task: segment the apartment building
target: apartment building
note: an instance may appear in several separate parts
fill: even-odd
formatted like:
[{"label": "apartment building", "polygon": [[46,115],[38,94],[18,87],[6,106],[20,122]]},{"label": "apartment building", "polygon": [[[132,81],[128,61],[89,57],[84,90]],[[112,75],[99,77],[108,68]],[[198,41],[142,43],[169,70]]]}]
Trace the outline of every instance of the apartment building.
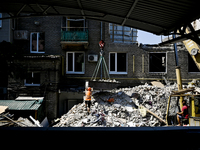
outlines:
[{"label": "apartment building", "polygon": [[[7,77],[7,91],[8,99],[13,99],[19,96],[40,96],[44,97],[45,107],[45,114],[49,119],[53,119],[67,112],[73,105],[83,101],[85,81],[90,80],[100,57],[99,41],[103,39],[105,41],[104,56],[105,60],[111,79],[115,79],[121,82],[120,87],[134,86],[139,84],[156,80],[176,82],[174,54],[172,45],[161,47],[154,45],[143,45],[137,43],[137,30],[129,27],[120,26],[115,24],[95,21],[96,20],[86,20],[82,18],[57,16],[58,17],[47,16],[43,17],[21,18],[13,20],[13,27],[8,33],[12,31],[13,39],[13,43],[20,47],[20,57],[15,57],[7,62],[10,72]],[[179,58],[183,80],[186,83],[199,75],[199,71],[195,67],[183,44],[181,42],[178,46],[179,54]],[[7,20],[2,20],[2,28],[0,28],[0,37],[2,37],[4,24]],[[101,76],[99,71],[98,77]]]}]

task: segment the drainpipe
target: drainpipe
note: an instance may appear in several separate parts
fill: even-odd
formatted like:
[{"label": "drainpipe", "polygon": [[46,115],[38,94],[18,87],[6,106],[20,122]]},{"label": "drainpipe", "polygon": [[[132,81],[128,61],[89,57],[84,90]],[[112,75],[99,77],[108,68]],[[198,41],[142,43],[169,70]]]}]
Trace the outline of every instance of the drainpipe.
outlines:
[{"label": "drainpipe", "polygon": [[[100,40],[102,40],[102,22],[101,20],[101,24],[100,35]],[[101,73],[100,77],[102,80],[102,60],[101,63]],[[102,53],[102,55],[103,55],[103,54]]]},{"label": "drainpipe", "polygon": [[102,20],[101,23],[101,34],[100,32],[101,35],[100,40],[102,40]]}]

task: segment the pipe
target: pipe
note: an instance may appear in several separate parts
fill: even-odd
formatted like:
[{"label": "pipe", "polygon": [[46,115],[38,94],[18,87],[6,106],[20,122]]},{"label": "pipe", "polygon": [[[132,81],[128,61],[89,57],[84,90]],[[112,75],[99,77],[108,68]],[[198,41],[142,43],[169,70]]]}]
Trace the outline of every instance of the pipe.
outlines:
[{"label": "pipe", "polygon": [[[175,42],[174,44],[174,48],[175,56],[176,70],[176,75],[178,87],[178,90],[181,90],[182,88],[182,81],[180,67],[178,61],[178,55],[177,46]],[[182,105],[183,97],[180,97],[179,100],[180,108],[182,111],[183,103]],[[175,39],[175,35],[173,33],[173,39]]]},{"label": "pipe", "polygon": [[102,40],[102,22],[101,20],[101,25],[100,36],[100,40]]},{"label": "pipe", "polygon": [[[176,66],[179,66],[178,61],[178,55],[177,46],[175,42],[174,44],[174,48],[175,56],[175,60]],[[173,39],[175,39],[175,35],[173,33]]]},{"label": "pipe", "polygon": [[[102,40],[102,20],[101,22],[100,35],[100,40]],[[100,77],[102,81],[102,64],[103,62],[101,60],[101,77]],[[102,60],[102,56],[103,54],[101,49],[101,58]]]},{"label": "pipe", "polygon": [[182,81],[180,67],[178,66],[176,66],[176,74],[178,87],[178,90],[181,90],[182,88]]}]

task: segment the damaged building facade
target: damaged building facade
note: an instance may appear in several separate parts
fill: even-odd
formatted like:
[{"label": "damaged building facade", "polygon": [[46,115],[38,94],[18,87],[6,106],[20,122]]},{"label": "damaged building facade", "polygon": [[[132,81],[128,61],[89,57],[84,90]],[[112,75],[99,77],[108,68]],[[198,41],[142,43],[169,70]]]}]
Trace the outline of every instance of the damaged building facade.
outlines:
[{"label": "damaged building facade", "polygon": [[[100,57],[99,41],[103,39],[105,41],[104,56],[111,79],[115,79],[121,82],[121,87],[132,87],[139,84],[156,80],[164,82],[176,82],[174,54],[173,45],[162,47],[155,45],[143,45],[137,43],[137,30],[129,27],[125,27],[109,23],[100,22],[92,20],[86,20],[82,18],[58,17],[53,17],[48,16],[44,17],[21,18],[13,20],[12,26],[9,30],[13,36],[12,42],[21,47],[21,57],[14,57],[13,60],[8,62],[8,67],[15,65],[15,70],[8,76],[7,95],[7,99],[14,99],[18,96],[44,96],[45,114],[49,119],[53,119],[67,112],[75,105],[83,101],[85,81],[90,80]],[[198,77],[199,73],[189,55],[183,44],[179,42],[178,47],[179,63],[181,67],[181,74],[184,82],[186,83]],[[5,26],[0,27],[0,36],[2,36],[2,31]],[[2,24],[6,21],[7,20],[2,20]],[[98,77],[101,77],[99,72]]]}]

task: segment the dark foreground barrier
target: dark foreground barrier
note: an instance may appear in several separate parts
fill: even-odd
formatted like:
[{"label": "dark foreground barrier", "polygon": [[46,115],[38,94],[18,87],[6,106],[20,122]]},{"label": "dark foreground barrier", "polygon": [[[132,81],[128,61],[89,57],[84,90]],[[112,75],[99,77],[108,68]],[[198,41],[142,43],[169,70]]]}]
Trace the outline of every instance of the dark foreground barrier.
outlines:
[{"label": "dark foreground barrier", "polygon": [[35,145],[40,144],[44,144],[49,147],[54,146],[68,147],[73,146],[72,148],[80,149],[90,147],[92,146],[94,149],[99,148],[109,148],[111,145],[111,149],[120,148],[118,147],[124,146],[120,149],[171,149],[186,149],[191,150],[195,149],[200,149],[200,127],[120,127],[122,128],[114,127],[109,128],[101,127],[94,127],[96,128],[88,127],[77,127],[55,128],[51,127],[47,128],[31,127],[22,128],[18,127],[7,127],[5,128],[1,127],[0,129],[1,143],[5,143],[2,141],[8,141],[11,143],[23,143],[26,145],[27,142]]}]

